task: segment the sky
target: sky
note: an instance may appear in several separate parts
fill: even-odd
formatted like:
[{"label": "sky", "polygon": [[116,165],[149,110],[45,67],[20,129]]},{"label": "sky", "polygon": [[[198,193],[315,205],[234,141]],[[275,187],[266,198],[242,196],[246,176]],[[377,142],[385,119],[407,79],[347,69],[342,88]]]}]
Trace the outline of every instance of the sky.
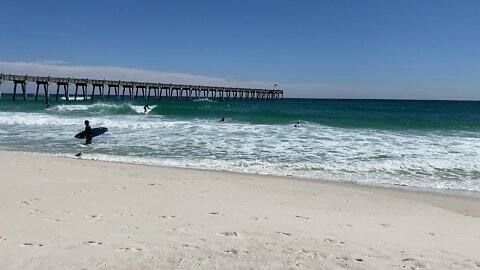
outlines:
[{"label": "sky", "polygon": [[0,73],[82,77],[194,84],[211,84],[223,86],[272,88],[276,82],[288,97],[322,98],[458,99],[463,100],[480,100],[480,1],[474,0],[296,0],[275,0],[133,1],[86,0],[80,1],[43,1],[3,0],[0,12]]}]

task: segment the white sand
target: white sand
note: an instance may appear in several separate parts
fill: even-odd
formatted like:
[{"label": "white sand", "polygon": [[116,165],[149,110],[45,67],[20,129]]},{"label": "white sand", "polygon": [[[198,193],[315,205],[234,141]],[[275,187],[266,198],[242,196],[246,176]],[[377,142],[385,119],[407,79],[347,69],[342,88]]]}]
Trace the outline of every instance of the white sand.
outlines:
[{"label": "white sand", "polygon": [[0,152],[0,269],[344,269],[480,269],[480,199],[380,188],[278,177],[183,169],[153,167],[58,158],[11,152]]}]

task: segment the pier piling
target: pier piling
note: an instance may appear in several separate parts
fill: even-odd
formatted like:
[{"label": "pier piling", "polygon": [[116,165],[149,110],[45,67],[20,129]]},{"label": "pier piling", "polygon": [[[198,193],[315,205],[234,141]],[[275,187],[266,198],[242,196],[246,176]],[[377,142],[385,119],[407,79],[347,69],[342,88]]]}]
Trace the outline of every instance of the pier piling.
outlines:
[{"label": "pier piling", "polygon": [[64,91],[64,95],[66,100],[68,101],[69,99],[69,91],[68,93],[69,83],[67,82],[57,82],[56,100],[57,101],[58,101],[60,88],[63,87]]},{"label": "pier piling", "polygon": [[36,84],[37,84],[36,86],[35,101],[39,100],[38,99],[38,95],[40,87],[41,86],[43,86],[45,98],[47,103],[48,103],[48,88],[49,84],[48,81],[37,81]]},{"label": "pier piling", "polygon": [[19,85],[20,84],[22,92],[23,98],[25,101],[26,99],[26,81],[24,80],[14,80],[14,86],[13,97],[13,101],[17,100],[16,99],[17,85]]},{"label": "pier piling", "polygon": [[3,74],[0,74],[0,99],[2,94],[1,88],[2,89],[3,78]]}]

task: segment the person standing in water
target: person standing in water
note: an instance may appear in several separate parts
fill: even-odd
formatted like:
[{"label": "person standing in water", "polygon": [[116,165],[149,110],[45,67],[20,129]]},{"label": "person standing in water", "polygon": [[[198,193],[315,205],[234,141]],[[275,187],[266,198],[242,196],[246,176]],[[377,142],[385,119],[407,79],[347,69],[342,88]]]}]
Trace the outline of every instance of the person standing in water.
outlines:
[{"label": "person standing in water", "polygon": [[147,114],[147,110],[150,109],[147,103],[144,107],[144,114]]},{"label": "person standing in water", "polygon": [[92,142],[93,135],[92,130],[89,124],[89,121],[87,120],[84,121],[85,127],[85,131],[84,129],[86,141],[86,145],[90,145]]}]

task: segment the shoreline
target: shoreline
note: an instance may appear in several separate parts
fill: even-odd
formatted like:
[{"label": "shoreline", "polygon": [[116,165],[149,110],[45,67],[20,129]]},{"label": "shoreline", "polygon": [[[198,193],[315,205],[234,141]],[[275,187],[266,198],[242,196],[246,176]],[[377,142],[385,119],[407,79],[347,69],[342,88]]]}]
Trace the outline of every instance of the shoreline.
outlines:
[{"label": "shoreline", "polygon": [[[129,164],[133,165],[163,168],[173,168],[193,170],[219,172],[252,175],[279,177],[289,179],[293,179],[305,181],[318,181],[328,183],[335,183],[351,185],[363,187],[379,188],[400,190],[401,191],[416,192],[460,197],[475,198],[480,199],[480,191],[463,189],[443,189],[431,187],[412,186],[386,183],[371,183],[342,180],[335,180],[324,178],[312,178],[289,175],[282,175],[258,173],[248,172],[244,172],[229,170],[194,167],[182,166],[171,166],[152,164],[137,162],[129,162],[117,160],[108,160],[81,158],[81,160],[121,164]],[[39,152],[31,152],[20,150],[12,150],[0,149],[0,152],[12,152],[25,154],[29,154],[70,159],[80,159],[72,155],[68,156],[65,154],[58,154]]]},{"label": "shoreline", "polygon": [[[200,171],[227,173],[243,175],[253,175],[263,177],[270,177],[288,179],[296,181],[316,182],[335,185],[352,188],[378,190],[378,192],[389,192],[393,194],[399,192],[403,192],[413,194],[409,197],[419,197],[423,194],[430,196],[442,196],[454,198],[458,197],[476,200],[480,200],[480,191],[455,189],[441,189],[429,187],[408,186],[404,186],[385,183],[368,183],[349,181],[325,179],[301,177],[297,176],[268,174],[244,172],[232,171],[227,170],[203,168],[159,165],[129,162],[107,160],[78,158],[73,156],[68,156],[60,154],[56,154],[36,152],[29,152],[18,150],[0,150],[0,155],[2,152],[7,153],[11,152],[29,155],[34,155],[67,159],[79,160],[104,163],[121,164],[125,164],[137,166],[143,166],[156,168],[189,170]],[[480,208],[477,215],[477,217],[480,217]],[[414,196],[415,194],[419,196]]]},{"label": "shoreline", "polygon": [[480,267],[477,252],[480,248],[479,219],[480,199],[362,186],[350,183],[319,181],[297,178],[184,168],[161,167],[67,158],[21,152],[0,152],[0,168],[2,175],[0,182],[0,256],[7,259],[0,262],[0,269],[123,269],[243,269],[247,268],[262,269],[387,269],[422,268],[443,269]]},{"label": "shoreline", "polygon": [[[480,203],[480,192],[460,190],[443,190],[432,188],[413,187],[405,186],[400,186],[385,184],[371,184],[355,182],[341,181],[322,179],[314,179],[291,176],[283,176],[279,175],[254,173],[206,169],[190,167],[179,167],[155,165],[146,164],[99,160],[85,159],[80,159],[85,161],[94,162],[120,164],[127,164],[135,166],[139,166],[156,167],[166,169],[173,169],[199,171],[204,171],[214,173],[222,173],[238,175],[252,175],[260,177],[273,178],[281,178],[288,181],[301,181],[314,184],[316,183],[330,185],[379,193],[380,194],[388,194],[398,198],[414,200],[419,202],[428,203],[435,206],[458,213],[475,217],[480,218],[480,208],[475,206]],[[73,157],[59,156],[52,155],[56,157],[68,159],[78,159]],[[34,153],[36,154],[43,155],[43,153]],[[28,151],[23,153],[30,154]]]}]

